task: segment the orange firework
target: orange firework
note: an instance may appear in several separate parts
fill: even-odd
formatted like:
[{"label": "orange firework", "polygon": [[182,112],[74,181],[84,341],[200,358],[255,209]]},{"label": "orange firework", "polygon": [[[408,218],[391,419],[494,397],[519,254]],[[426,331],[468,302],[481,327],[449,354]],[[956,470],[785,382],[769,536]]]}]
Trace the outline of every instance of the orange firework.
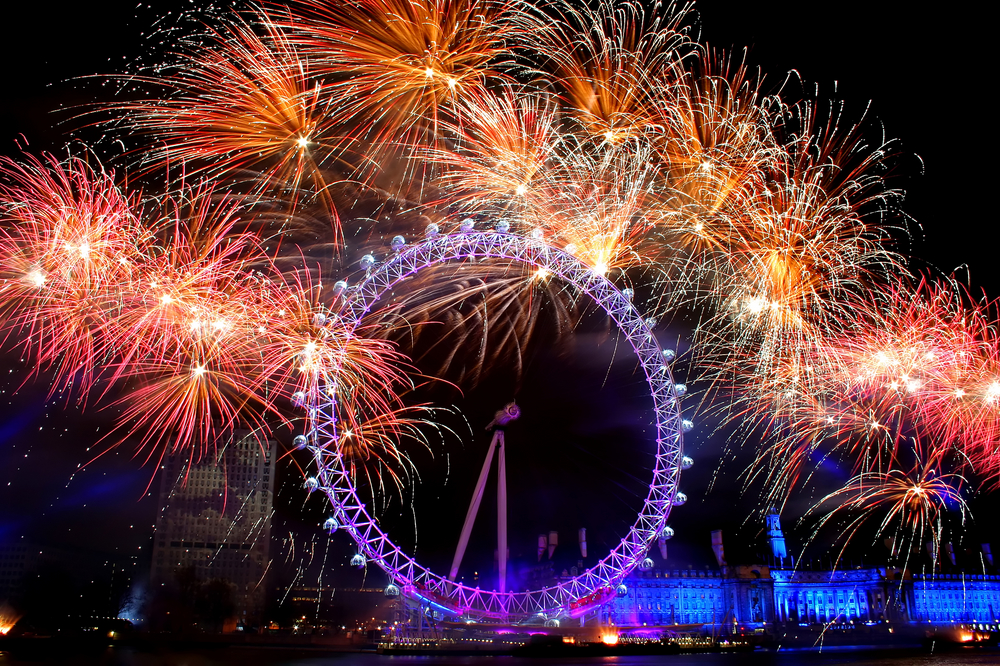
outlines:
[{"label": "orange firework", "polygon": [[878,523],[875,529],[877,537],[888,537],[894,556],[903,556],[903,569],[908,567],[911,557],[926,544],[931,545],[932,558],[936,560],[946,528],[945,517],[950,511],[958,511],[960,520],[963,525],[968,510],[961,492],[967,481],[960,475],[942,471],[940,459],[936,455],[925,456],[917,444],[913,449],[916,460],[909,468],[893,467],[885,472],[868,472],[855,476],[842,488],[825,496],[809,512],[825,511],[824,506],[834,506],[817,524],[813,533],[813,539],[827,523],[845,514],[851,516],[842,531],[843,546],[840,555],[857,532],[870,523]]},{"label": "orange firework", "polygon": [[478,261],[457,265],[441,265],[428,268],[409,280],[409,288],[397,296],[392,303],[369,316],[373,333],[420,351],[422,360],[432,359],[438,363],[436,375],[441,376],[448,372],[451,379],[462,386],[474,384],[499,363],[519,376],[542,328],[559,339],[569,335],[580,317],[574,293],[542,271],[530,271],[527,266],[503,261]]},{"label": "orange firework", "polygon": [[316,70],[329,80],[333,110],[339,121],[352,129],[353,135],[377,152],[379,147],[390,148],[413,144],[428,130],[433,139],[442,109],[456,99],[478,96],[489,80],[501,76],[498,67],[511,60],[508,42],[525,29],[525,18],[512,0],[353,0],[343,3],[303,0],[294,4],[280,23],[289,31],[295,44],[315,63]]},{"label": "orange firework", "polygon": [[[727,246],[717,256],[709,297],[722,306],[704,320],[699,330],[705,337],[708,366],[717,370],[714,376],[721,386],[743,391],[748,401],[760,400],[759,411],[774,414],[775,387],[781,396],[789,390],[811,394],[823,389],[805,384],[823,376],[809,369],[826,365],[821,352],[827,338],[851,321],[866,292],[896,274],[905,274],[901,259],[890,249],[888,231],[867,222],[865,215],[872,203],[882,151],[861,154],[854,132],[839,133],[829,128],[822,140],[793,138],[783,148],[785,157],[765,170],[760,190],[751,197],[744,197],[742,208],[725,212],[731,226]],[[802,112],[804,125],[812,122],[809,110]]]},{"label": "orange firework", "polygon": [[[130,131],[150,135],[153,139],[143,154],[152,167],[171,163],[184,166],[189,173],[202,174],[234,184],[250,179],[256,191],[270,190],[294,201],[307,194],[329,203],[328,185],[320,168],[324,161],[337,158],[333,150],[343,142],[334,132],[338,119],[332,114],[326,88],[306,60],[265,13],[255,15],[254,27],[236,20],[187,42],[188,47],[177,54],[175,63],[154,75],[129,77],[129,81],[138,82],[163,92],[161,96],[112,105]],[[311,192],[303,188],[311,183]],[[332,207],[329,212],[337,220]]]},{"label": "orange firework", "polygon": [[649,244],[640,254],[638,245],[648,238],[647,234],[656,226],[651,217],[657,215],[654,173],[648,148],[629,150],[608,149],[596,153],[580,149],[561,155],[538,183],[527,192],[523,224],[529,232],[569,252],[604,276],[614,269],[622,270],[632,267],[649,268],[665,248]]},{"label": "orange firework", "polygon": [[744,63],[733,64],[725,53],[711,51],[692,61],[690,69],[676,74],[674,85],[664,85],[652,111],[657,114],[655,124],[662,129],[654,138],[654,143],[675,186],[699,203],[703,215],[710,215],[722,209],[734,191],[759,190],[763,170],[781,160],[782,154],[769,127],[774,106],[780,108],[778,101],[761,94],[761,78],[752,79]]},{"label": "orange firework", "polygon": [[561,134],[555,126],[555,109],[544,96],[518,94],[507,88],[502,96],[487,96],[463,108],[469,116],[454,126],[453,149],[430,149],[419,153],[444,167],[440,182],[448,203],[481,213],[485,206],[518,232],[534,235],[569,251],[601,273],[641,265],[647,268],[662,251],[662,246],[649,242],[641,254],[634,245],[642,242],[656,226],[650,217],[660,214],[655,186],[656,170],[649,147],[605,147],[599,150],[581,144],[573,135]]},{"label": "orange firework", "polygon": [[336,400],[340,408],[340,417],[349,428],[355,418],[374,418],[378,415],[388,415],[400,408],[397,393],[413,387],[407,375],[408,361],[393,344],[376,338],[364,329],[349,331],[336,312],[338,288],[324,290],[322,283],[313,281],[307,276],[275,276],[261,295],[267,300],[261,304],[268,316],[261,324],[262,337],[257,347],[258,365],[251,374],[269,383],[269,390],[288,397],[297,392],[300,400]]},{"label": "orange firework", "polygon": [[500,214],[523,212],[527,197],[546,166],[554,157],[560,138],[555,123],[557,110],[554,101],[545,95],[521,91],[505,85],[495,94],[489,93],[467,100],[460,108],[460,121],[446,124],[445,128],[451,140],[452,148],[439,147],[418,151],[417,156],[432,160],[442,171],[438,185],[445,191],[447,202],[472,211],[481,211],[485,205]]},{"label": "orange firework", "polygon": [[567,109],[580,123],[584,136],[608,144],[619,144],[643,135],[652,130],[655,123],[652,103],[665,80],[695,49],[682,26],[687,9],[676,11],[672,5],[661,12],[660,6],[648,16],[637,2],[612,3],[608,0],[600,0],[594,8],[582,8],[567,2],[559,2],[552,9],[558,17],[540,37],[539,44],[531,47],[541,62],[539,73],[547,77],[552,76]]},{"label": "orange firework", "polygon": [[725,271],[728,253],[739,246],[747,210],[761,197],[768,194],[767,172],[781,165],[784,155],[770,127],[772,101],[760,94],[760,80],[751,80],[745,66],[734,67],[724,56],[709,52],[693,63],[691,70],[678,75],[677,85],[663,86],[663,92],[654,105],[655,124],[663,129],[653,137],[652,144],[659,157],[664,181],[664,207],[669,211],[660,221],[665,241],[680,250],[673,273],[686,279],[692,285],[717,280],[717,271]]}]

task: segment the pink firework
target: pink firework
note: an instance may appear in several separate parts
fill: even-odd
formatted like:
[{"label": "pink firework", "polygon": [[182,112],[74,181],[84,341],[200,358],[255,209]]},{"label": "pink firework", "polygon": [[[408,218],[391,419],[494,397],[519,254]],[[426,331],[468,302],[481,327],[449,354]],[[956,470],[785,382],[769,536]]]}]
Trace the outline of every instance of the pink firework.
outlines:
[{"label": "pink firework", "polygon": [[35,370],[52,370],[56,377],[53,389],[72,386],[85,393],[94,380],[94,373],[109,352],[106,336],[124,307],[123,296],[142,274],[145,259],[140,247],[150,241],[150,234],[140,223],[134,200],[115,185],[113,174],[93,168],[77,157],[61,162],[50,156],[41,159],[29,156],[22,162],[0,158],[0,198],[6,223],[0,233],[0,267],[3,279],[0,297],[5,333],[29,353]]}]

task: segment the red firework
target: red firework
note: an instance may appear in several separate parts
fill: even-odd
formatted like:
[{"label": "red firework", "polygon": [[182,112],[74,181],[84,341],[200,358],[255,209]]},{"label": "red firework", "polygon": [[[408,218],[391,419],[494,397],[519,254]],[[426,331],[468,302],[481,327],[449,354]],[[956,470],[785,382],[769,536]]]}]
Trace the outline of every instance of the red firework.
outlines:
[{"label": "red firework", "polygon": [[51,370],[55,375],[54,391],[61,387],[74,386],[85,394],[94,380],[94,373],[108,354],[107,332],[112,328],[123,307],[123,289],[136,282],[144,267],[141,247],[151,236],[140,224],[134,201],[116,186],[113,174],[93,168],[77,158],[61,162],[50,156],[40,159],[28,156],[22,163],[0,157],[0,197],[5,223],[0,231],[0,266],[3,282],[0,298],[5,333],[31,355],[34,371]]}]

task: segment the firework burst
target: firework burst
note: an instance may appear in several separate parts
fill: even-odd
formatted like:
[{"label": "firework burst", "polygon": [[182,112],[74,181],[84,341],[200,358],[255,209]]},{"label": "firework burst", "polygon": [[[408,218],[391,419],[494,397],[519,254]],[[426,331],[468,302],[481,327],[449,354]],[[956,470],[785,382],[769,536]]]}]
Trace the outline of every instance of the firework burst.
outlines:
[{"label": "firework burst", "polygon": [[445,194],[446,203],[463,211],[482,212],[485,207],[502,217],[521,214],[528,205],[527,198],[536,185],[536,181],[555,157],[561,139],[556,122],[556,104],[549,96],[516,89],[506,84],[495,94],[489,93],[467,101],[461,111],[462,122],[446,125],[447,132],[452,138],[453,149],[431,148],[417,152],[417,158],[431,160],[442,171],[437,184]]},{"label": "firework burst", "polygon": [[134,201],[117,187],[112,174],[96,170],[78,158],[61,163],[51,157],[43,159],[29,157],[21,164],[5,158],[0,162],[0,170],[6,178],[0,183],[0,205],[7,222],[0,238],[0,265],[3,271],[2,306],[5,332],[36,361],[35,370],[53,370],[56,379],[52,390],[75,384],[83,393],[92,385],[96,368],[108,356],[103,334],[112,328],[123,304],[119,286],[133,284],[142,269],[142,256],[136,247],[150,240],[150,233],[141,226],[134,210]]},{"label": "firework burst", "polygon": [[557,16],[550,29],[540,36],[541,47],[536,52],[542,62],[539,74],[552,78],[568,112],[579,122],[585,136],[600,143],[614,145],[636,139],[656,129],[654,105],[658,95],[679,70],[683,60],[697,51],[683,26],[688,9],[668,5],[648,14],[635,2],[614,3],[602,0],[592,8],[576,6],[567,2],[556,3],[551,9]]},{"label": "firework burst", "polygon": [[[911,558],[927,543],[935,565],[946,528],[946,515],[957,511],[961,525],[966,521],[967,507],[961,490],[968,482],[961,475],[941,471],[941,459],[933,455],[927,456],[914,445],[915,463],[909,468],[893,467],[884,472],[868,472],[857,475],[842,488],[826,496],[812,508],[810,512],[825,511],[824,515],[815,528],[814,536],[829,523],[847,514],[849,518],[843,532],[841,556],[853,537],[869,523],[877,523],[876,535],[887,535],[894,557],[901,557],[903,569],[908,568]],[[824,505],[833,506],[833,510],[823,509]]]},{"label": "firework burst", "polygon": [[118,430],[142,430],[139,445],[166,444],[148,451],[186,452],[194,464],[213,449],[216,432],[244,424],[255,428],[288,422],[283,407],[298,391],[327,391],[336,383],[347,414],[362,413],[378,417],[384,431],[402,406],[395,394],[406,386],[405,359],[387,342],[365,337],[328,322],[313,285],[272,271],[259,237],[243,229],[240,202],[207,186],[184,188],[159,200],[144,213],[115,185],[111,176],[73,158],[63,163],[50,158],[2,163],[5,179],[0,193],[9,225],[2,241],[4,335],[29,353],[35,367],[55,370],[54,388],[74,387],[81,401],[91,394],[123,393],[111,403],[122,407]]},{"label": "firework burst", "polygon": [[316,69],[329,83],[334,116],[366,145],[392,149],[434,138],[442,112],[459,99],[476,98],[490,81],[502,76],[500,68],[511,59],[507,42],[523,34],[528,24],[517,3],[506,0],[357,0],[341,4],[307,0],[295,4],[279,23],[289,32],[291,41],[315,62]]},{"label": "firework burst", "polygon": [[237,20],[184,40],[171,65],[161,67],[151,74],[128,77],[128,82],[159,90],[159,95],[110,106],[119,120],[130,132],[153,137],[142,154],[147,169],[170,163],[182,166],[191,174],[209,176],[232,187],[249,178],[253,192],[269,192],[294,201],[306,194],[327,203],[334,222],[336,218],[321,165],[326,160],[336,161],[334,148],[342,146],[343,138],[335,135],[338,119],[332,112],[327,88],[281,30],[263,13],[250,25]]},{"label": "firework burst", "polygon": [[[966,474],[1000,478],[1000,357],[995,303],[975,304],[951,282],[914,284],[893,242],[906,231],[888,224],[900,196],[884,182],[893,144],[865,145],[862,123],[849,123],[839,104],[787,103],[744,64],[694,43],[685,24],[689,8],[602,0],[582,8],[565,1],[537,6],[505,0],[306,0],[245,11],[182,39],[168,63],[120,78],[150,95],[110,105],[117,127],[138,138],[139,171],[160,193],[144,199],[125,193],[111,174],[78,159],[1,161],[0,308],[5,339],[57,378],[52,386],[108,399],[123,411],[119,428],[142,427],[144,445],[166,440],[196,461],[210,449],[216,427],[288,425],[287,405],[335,399],[339,409],[335,447],[355,462],[357,476],[392,468],[384,483],[399,488],[416,473],[394,441],[416,439],[428,411],[406,406],[417,376],[399,346],[409,338],[414,349],[436,325],[449,331],[427,346],[444,372],[468,354],[460,380],[476,383],[494,362],[522,363],[537,336],[541,306],[552,308],[560,336],[580,321],[575,295],[541,275],[490,260],[430,269],[356,330],[339,318],[346,283],[336,281],[348,262],[397,234],[417,235],[462,218],[465,231],[489,217],[499,232],[521,233],[570,252],[598,272],[644,292],[656,318],[681,308],[695,319],[693,373],[704,379],[709,407],[763,440],[748,474],[766,481],[765,505],[780,504],[827,459],[845,463],[855,479],[815,507],[817,512],[837,503],[862,516],[886,515],[877,528],[940,540],[943,511],[959,507]],[[317,429],[310,413],[302,423],[305,438]]]}]

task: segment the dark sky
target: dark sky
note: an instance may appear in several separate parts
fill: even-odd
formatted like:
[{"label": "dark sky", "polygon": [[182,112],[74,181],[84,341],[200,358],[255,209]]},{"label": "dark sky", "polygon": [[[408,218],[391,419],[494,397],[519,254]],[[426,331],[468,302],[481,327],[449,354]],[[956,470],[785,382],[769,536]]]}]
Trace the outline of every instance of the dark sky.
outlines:
[{"label": "dark sky", "polygon": [[[1000,281],[993,272],[992,158],[997,152],[993,105],[987,101],[993,54],[987,55],[986,17],[939,9],[919,14],[911,2],[853,2],[819,3],[825,10],[807,9],[803,2],[705,2],[698,5],[703,40],[716,47],[749,47],[748,61],[763,68],[770,86],[779,87],[789,70],[796,70],[808,88],[819,84],[821,95],[846,100],[848,117],[867,116],[901,141],[893,185],[908,190],[904,210],[914,219],[912,248],[902,249],[947,271],[967,264],[974,288],[985,288],[990,296],[1000,295]],[[41,380],[12,395],[27,377],[24,367],[14,363],[0,399],[0,541],[25,535],[50,542],[128,553],[147,547],[155,506],[143,496],[150,472],[124,450],[101,458],[74,479],[73,473],[92,456],[87,449],[101,433],[101,417],[56,403],[43,406],[46,382]],[[95,84],[67,81],[75,77],[116,71],[143,51],[141,36],[159,16],[190,4],[160,0],[149,2],[62,3],[19,2],[5,8],[0,31],[0,59],[3,79],[0,89],[0,152],[13,155],[25,141],[32,151],[57,148],[64,142],[58,108],[89,102]],[[680,535],[686,527],[707,542],[707,525],[736,529],[745,513],[731,483],[703,498],[717,445],[699,434],[690,445],[698,462],[683,484],[694,500],[676,515]],[[678,538],[677,553],[685,553],[683,540]]]},{"label": "dark sky", "polygon": [[767,2],[763,3],[704,2],[697,5],[703,19],[702,37],[712,45],[750,47],[749,62],[761,65],[772,83],[779,84],[787,71],[795,70],[811,85],[819,85],[824,95],[847,101],[847,117],[859,117],[870,102],[869,116],[882,124],[888,137],[900,139],[901,154],[898,185],[907,191],[904,209],[924,230],[915,229],[913,256],[921,257],[947,272],[967,264],[974,285],[996,298],[1000,281],[995,274],[990,231],[997,217],[986,203],[994,187],[990,165],[998,148],[997,135],[989,129],[996,114],[988,100],[988,83],[994,75],[995,51],[987,34],[988,21],[970,5],[950,7],[935,4],[930,11],[922,11],[910,2],[851,1],[834,3]]},{"label": "dark sky", "polygon": [[[697,4],[702,40],[713,46],[749,50],[748,62],[764,69],[769,91],[778,88],[793,69],[809,89],[818,85],[822,96],[846,101],[846,118],[866,117],[883,126],[887,137],[898,139],[897,179],[890,181],[907,192],[904,210],[916,220],[910,254],[927,260],[946,272],[967,265],[974,285],[995,294],[1000,283],[993,275],[989,244],[984,232],[995,216],[988,205],[992,185],[990,165],[998,147],[988,97],[993,52],[988,53],[987,22],[970,10],[917,12],[910,3],[848,0],[816,10],[796,1],[764,3],[705,2]],[[15,153],[14,142],[26,140],[34,150],[61,146],[69,114],[57,109],[86,103],[93,99],[94,84],[68,81],[73,78],[121,70],[122,65],[147,51],[142,37],[159,18],[183,8],[205,4],[170,0],[140,2],[71,3],[56,10],[39,3],[15,3],[5,11],[0,50],[4,63],[0,102],[0,152]]]}]

